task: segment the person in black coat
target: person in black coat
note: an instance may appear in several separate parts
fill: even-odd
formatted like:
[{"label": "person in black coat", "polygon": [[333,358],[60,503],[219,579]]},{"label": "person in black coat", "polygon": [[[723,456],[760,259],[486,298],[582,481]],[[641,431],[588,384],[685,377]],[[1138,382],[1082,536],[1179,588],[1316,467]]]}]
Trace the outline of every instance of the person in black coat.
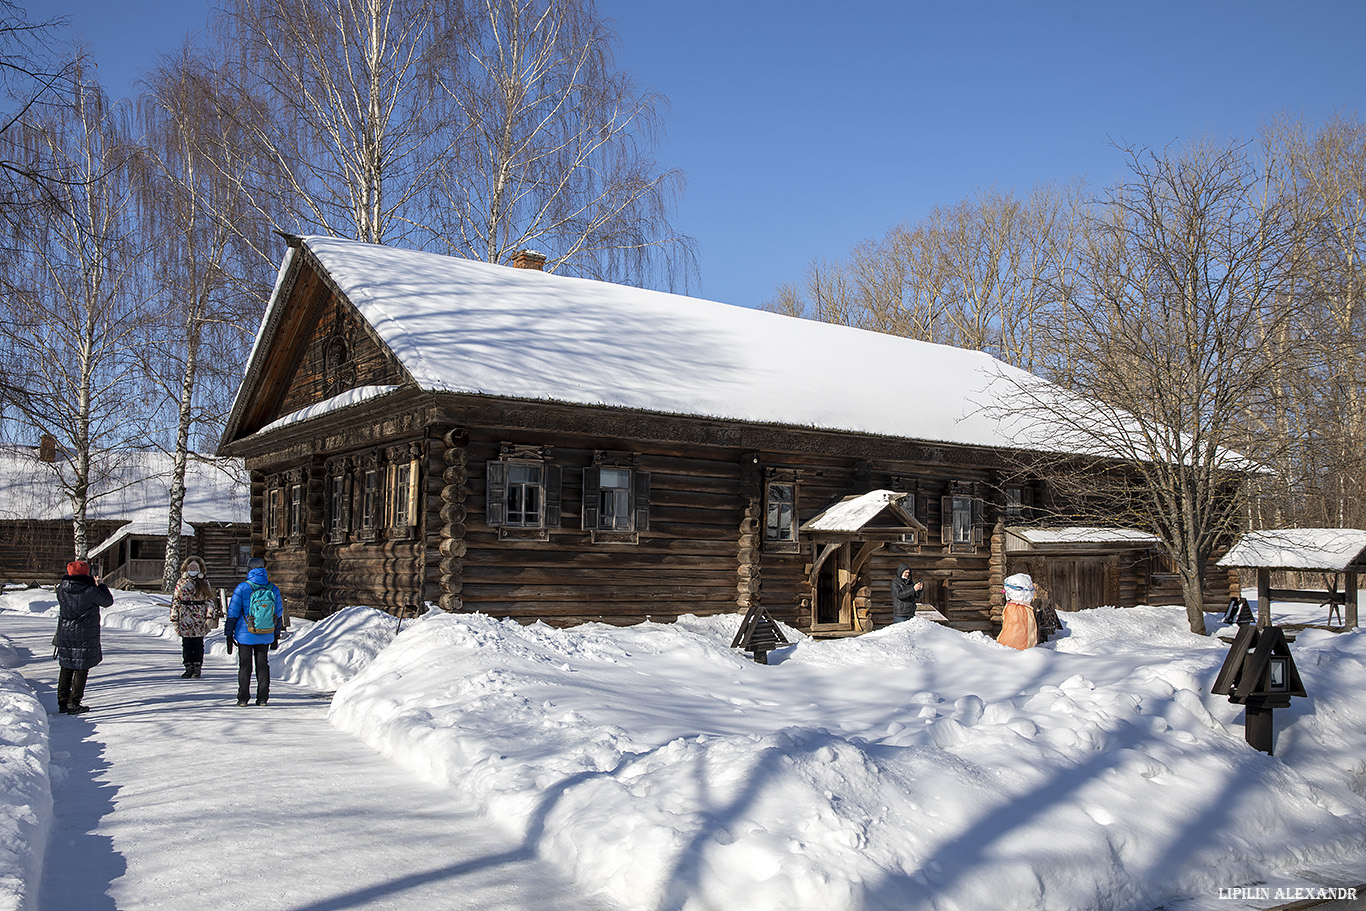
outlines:
[{"label": "person in black coat", "polygon": [[923,588],[923,583],[914,581],[911,574],[911,567],[907,564],[903,563],[898,565],[891,587],[893,608],[892,617],[894,623],[908,620],[916,614],[919,594]]},{"label": "person in black coat", "polygon": [[66,574],[55,590],[60,606],[57,631],[54,642],[60,667],[58,690],[59,712],[67,714],[79,714],[89,710],[82,702],[89,670],[102,662],[102,653],[100,639],[100,608],[112,605],[113,599],[108,587],[92,576],[89,563],[77,560],[68,564]]}]

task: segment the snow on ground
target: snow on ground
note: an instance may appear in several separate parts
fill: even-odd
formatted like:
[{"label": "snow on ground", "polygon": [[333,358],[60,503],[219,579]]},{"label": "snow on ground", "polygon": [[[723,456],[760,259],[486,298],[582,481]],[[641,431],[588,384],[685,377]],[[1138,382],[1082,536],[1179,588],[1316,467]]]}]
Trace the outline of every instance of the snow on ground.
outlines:
[{"label": "snow on ground", "polygon": [[[1186,633],[1180,608],[1149,607],[1065,614],[1061,638],[1023,654],[920,619],[850,640],[814,641],[797,634],[762,667],[728,647],[740,619],[735,615],[622,628],[591,624],[564,630],[434,612],[405,622],[366,608],[352,608],[317,624],[300,623],[272,659],[276,677],[335,692],[332,723],[477,806],[585,890],[633,909],[874,909],[1250,907],[1219,891],[1251,886],[1357,885],[1366,859],[1366,708],[1358,694],[1366,669],[1366,634],[1305,630],[1290,647],[1310,695],[1276,714],[1276,756],[1261,755],[1243,742],[1242,709],[1208,692],[1228,644]],[[118,593],[106,625],[167,637],[163,597]],[[3,595],[0,609],[50,613],[52,594],[40,590]],[[13,808],[43,822],[42,797],[12,786],[0,779]],[[1315,606],[1274,605],[1276,621],[1323,620]],[[223,650],[219,631],[209,639],[212,654]]]},{"label": "snow on ground", "polygon": [[7,911],[24,907],[29,891],[39,872],[51,817],[52,803],[49,777],[48,714],[22,676],[13,669],[21,662],[17,650],[0,635],[0,909]]}]

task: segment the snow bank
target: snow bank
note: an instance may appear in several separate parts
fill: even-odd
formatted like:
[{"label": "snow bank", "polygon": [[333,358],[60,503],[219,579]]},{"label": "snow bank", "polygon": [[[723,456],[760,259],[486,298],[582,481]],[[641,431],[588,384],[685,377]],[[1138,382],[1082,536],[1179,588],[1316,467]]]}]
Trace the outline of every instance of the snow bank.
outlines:
[{"label": "snow bank", "polygon": [[[1232,889],[1270,882],[1329,883],[1329,874],[1358,876],[1366,827],[1366,712],[1356,688],[1366,676],[1366,634],[1302,631],[1291,647],[1310,696],[1277,713],[1276,757],[1256,753],[1243,740],[1242,709],[1207,693],[1228,645],[1188,634],[1180,607],[1105,609],[1066,615],[1059,639],[1023,653],[919,619],[854,639],[816,642],[797,633],[762,666],[729,648],[739,616],[697,618],[625,628],[591,624],[566,630],[435,611],[404,623],[370,608],[352,607],[316,624],[299,621],[271,662],[274,677],[335,694],[331,720],[423,776],[457,790],[585,888],[634,909],[750,909],[1184,908]],[[0,702],[8,720],[0,744],[0,900],[22,900],[50,819],[45,715],[20,677],[0,669]],[[171,638],[165,596],[117,592],[105,624]],[[0,595],[0,609],[55,615],[53,592],[34,588]],[[0,640],[0,666],[18,659]],[[210,636],[210,650],[223,653],[222,630]],[[1253,904],[1205,901],[1225,911]]]},{"label": "snow bank", "polygon": [[47,712],[23,677],[11,668],[21,663],[19,653],[7,638],[0,636],[0,911],[33,907],[33,892],[37,885],[52,815],[51,784],[49,778],[49,737]]},{"label": "snow bank", "polygon": [[633,908],[864,909],[1076,908],[1146,907],[1360,854],[1363,836],[1362,763],[1350,753],[1366,731],[1366,714],[1351,688],[1332,684],[1366,669],[1366,637],[1304,634],[1294,648],[1311,697],[1281,712],[1277,758],[1256,752],[1244,743],[1240,709],[1206,693],[1228,646],[1186,633],[1179,608],[1148,608],[1069,615],[1061,642],[1021,653],[920,620],[847,641],[801,640],[760,666],[728,648],[739,618],[688,618],[674,625],[526,627],[481,616],[430,615],[410,628],[336,694],[332,720],[408,766],[465,793],[583,885]]}]

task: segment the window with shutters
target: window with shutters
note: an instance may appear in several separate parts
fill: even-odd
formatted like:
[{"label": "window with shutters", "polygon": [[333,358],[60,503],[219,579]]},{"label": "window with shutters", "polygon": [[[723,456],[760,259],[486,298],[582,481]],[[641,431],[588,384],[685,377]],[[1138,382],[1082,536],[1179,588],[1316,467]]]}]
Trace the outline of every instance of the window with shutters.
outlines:
[{"label": "window with shutters", "polygon": [[1004,491],[1004,504],[1006,517],[1012,519],[1018,519],[1023,517],[1024,513],[1023,493],[1020,487],[1007,487]]},{"label": "window with shutters", "polygon": [[1024,522],[1034,521],[1035,515],[1035,487],[1029,483],[1007,485],[1004,489],[1004,513],[1007,521]]},{"label": "window with shutters", "polygon": [[584,469],[581,527],[589,532],[594,543],[638,543],[640,532],[648,530],[649,520],[650,477],[648,472],[641,471],[633,463],[609,460],[598,452],[595,464]]},{"label": "window with shutters", "polygon": [[504,443],[502,458],[486,462],[486,520],[488,525],[498,529],[501,539],[522,538],[548,540],[549,529],[558,527],[560,522],[561,467],[545,460],[540,449],[517,448]]},{"label": "window with shutters", "polygon": [[360,520],[357,530],[357,538],[362,541],[373,541],[377,539],[379,513],[382,492],[380,470],[377,457],[371,454],[364,462],[359,475],[360,491],[358,498],[359,502]]},{"label": "window with shutters", "polygon": [[960,488],[943,497],[941,503],[941,542],[949,547],[950,552],[974,550],[984,542],[984,501],[979,497],[973,496],[970,491]]},{"label": "window with shutters", "polygon": [[303,542],[305,521],[305,488],[302,470],[297,469],[290,472],[286,489],[286,530],[290,543],[298,544]]}]

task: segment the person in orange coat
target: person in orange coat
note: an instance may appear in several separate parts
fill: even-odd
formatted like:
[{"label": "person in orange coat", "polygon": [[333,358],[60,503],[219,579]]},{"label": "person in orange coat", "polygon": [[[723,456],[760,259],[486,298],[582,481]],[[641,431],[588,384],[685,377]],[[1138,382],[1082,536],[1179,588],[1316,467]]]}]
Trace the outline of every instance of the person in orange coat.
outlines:
[{"label": "person in orange coat", "polygon": [[1038,643],[1038,632],[1032,605],[1035,589],[1032,577],[1022,573],[1005,578],[1003,591],[1007,600],[1002,616],[1003,626],[997,642],[1022,651]]}]

